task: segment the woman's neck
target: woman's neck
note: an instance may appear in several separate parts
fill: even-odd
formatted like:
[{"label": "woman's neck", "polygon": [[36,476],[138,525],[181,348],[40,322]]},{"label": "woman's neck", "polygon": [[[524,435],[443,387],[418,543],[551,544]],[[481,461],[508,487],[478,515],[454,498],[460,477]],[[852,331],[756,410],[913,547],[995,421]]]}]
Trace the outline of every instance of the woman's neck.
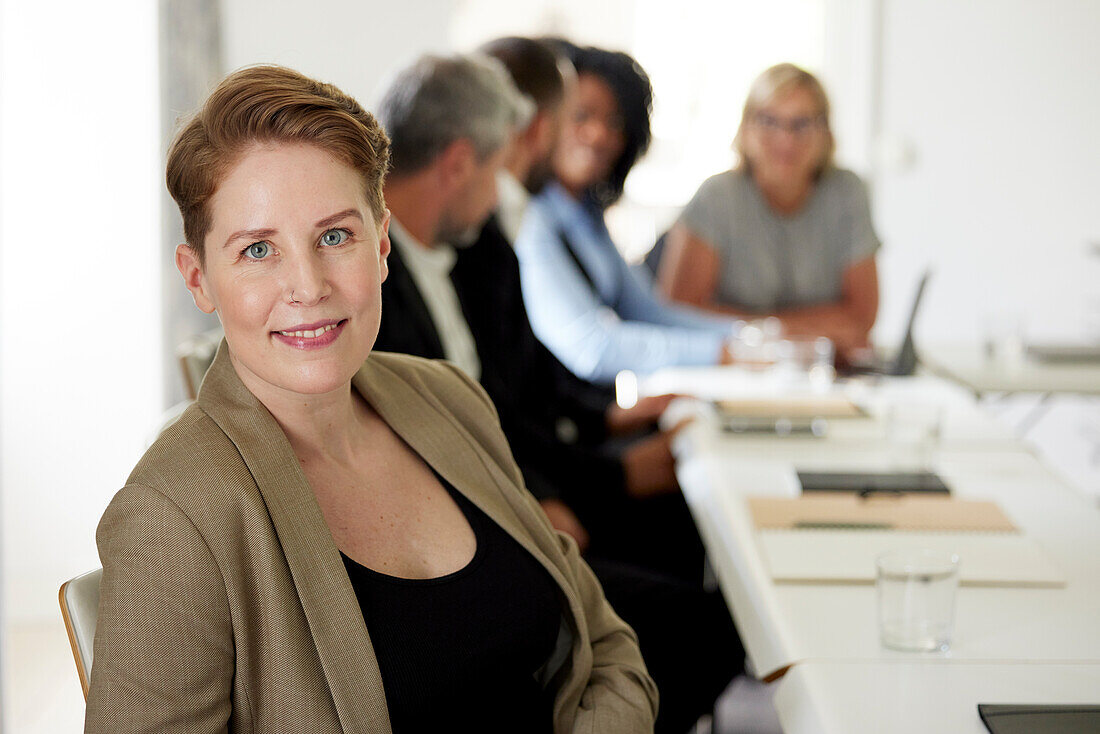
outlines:
[{"label": "woman's neck", "polygon": [[292,392],[263,381],[230,356],[243,383],[268,410],[282,429],[298,458],[319,457],[342,462],[352,457],[364,420],[372,411],[349,382],[337,389],[327,393],[306,395]]},{"label": "woman's neck", "polygon": [[578,201],[582,201],[587,190],[587,187],[580,187],[562,180],[558,178],[558,182],[564,191],[572,198]]},{"label": "woman's neck", "polygon": [[806,203],[814,187],[814,182],[812,178],[790,182],[777,182],[764,180],[757,175],[753,175],[754,181],[768,205],[775,212],[782,215],[792,215],[800,211]]}]

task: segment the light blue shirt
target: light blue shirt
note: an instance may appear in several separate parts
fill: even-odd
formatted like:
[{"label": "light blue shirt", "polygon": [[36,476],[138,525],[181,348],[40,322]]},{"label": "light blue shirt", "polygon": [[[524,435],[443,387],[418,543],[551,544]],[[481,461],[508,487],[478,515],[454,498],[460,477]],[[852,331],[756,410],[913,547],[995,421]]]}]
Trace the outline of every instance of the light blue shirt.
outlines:
[{"label": "light blue shirt", "polygon": [[[626,369],[645,374],[666,366],[712,365],[718,363],[724,343],[735,334],[740,322],[661,301],[627,264],[616,248],[601,216],[574,199],[554,182],[531,200],[515,243],[520,265],[524,300],[535,335],[576,375],[596,383],[609,384],[619,371]],[[583,273],[565,246],[561,235],[567,237],[584,269]]]}]

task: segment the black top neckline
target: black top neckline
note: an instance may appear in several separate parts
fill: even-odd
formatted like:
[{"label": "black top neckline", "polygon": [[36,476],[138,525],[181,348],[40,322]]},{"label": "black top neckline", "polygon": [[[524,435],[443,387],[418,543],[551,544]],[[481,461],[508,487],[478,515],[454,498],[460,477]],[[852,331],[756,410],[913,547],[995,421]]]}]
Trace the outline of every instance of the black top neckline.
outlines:
[{"label": "black top neckline", "polygon": [[554,692],[539,676],[560,635],[561,603],[558,589],[544,567],[509,534],[448,482],[440,481],[471,523],[478,544],[472,561],[458,571],[432,579],[404,579],[373,571],[344,556],[344,562],[369,632],[383,681],[392,730],[397,734],[432,731],[478,730],[486,734],[518,731],[551,734]]},{"label": "black top neckline", "polygon": [[436,586],[458,581],[474,573],[484,560],[484,546],[481,522],[477,512],[472,511],[472,502],[433,471],[437,479],[461,510],[475,537],[475,554],[463,567],[442,576],[427,578],[408,578],[387,574],[359,563],[341,551],[340,554],[345,563],[352,566],[359,572],[376,581],[399,586]]}]

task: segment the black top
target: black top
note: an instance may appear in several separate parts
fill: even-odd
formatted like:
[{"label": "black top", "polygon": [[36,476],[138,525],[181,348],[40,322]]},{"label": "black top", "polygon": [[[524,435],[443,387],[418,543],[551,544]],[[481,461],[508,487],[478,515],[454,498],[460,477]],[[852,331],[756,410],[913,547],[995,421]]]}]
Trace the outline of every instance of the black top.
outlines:
[{"label": "black top", "polygon": [[361,608],[381,672],[393,733],[465,731],[494,732],[551,732],[553,695],[536,681],[535,676],[554,651],[560,624],[561,608],[556,586],[546,570],[516,541],[446,481],[439,478],[466,517],[476,537],[476,553],[468,565],[452,574],[430,579],[404,579],[373,571],[342,555]]}]

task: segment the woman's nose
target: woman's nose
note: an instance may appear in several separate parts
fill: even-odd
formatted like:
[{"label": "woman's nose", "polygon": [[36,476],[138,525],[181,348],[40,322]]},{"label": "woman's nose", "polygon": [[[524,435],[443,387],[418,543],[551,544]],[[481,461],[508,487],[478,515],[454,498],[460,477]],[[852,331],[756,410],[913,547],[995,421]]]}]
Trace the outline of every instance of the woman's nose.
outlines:
[{"label": "woman's nose", "polygon": [[607,144],[613,134],[611,127],[606,121],[593,118],[586,127],[585,133],[589,143],[595,145],[603,145]]},{"label": "woman's nose", "polygon": [[324,265],[316,255],[310,255],[297,258],[292,262],[288,274],[286,286],[288,302],[298,305],[315,305],[325,299],[331,292],[331,286]]}]

